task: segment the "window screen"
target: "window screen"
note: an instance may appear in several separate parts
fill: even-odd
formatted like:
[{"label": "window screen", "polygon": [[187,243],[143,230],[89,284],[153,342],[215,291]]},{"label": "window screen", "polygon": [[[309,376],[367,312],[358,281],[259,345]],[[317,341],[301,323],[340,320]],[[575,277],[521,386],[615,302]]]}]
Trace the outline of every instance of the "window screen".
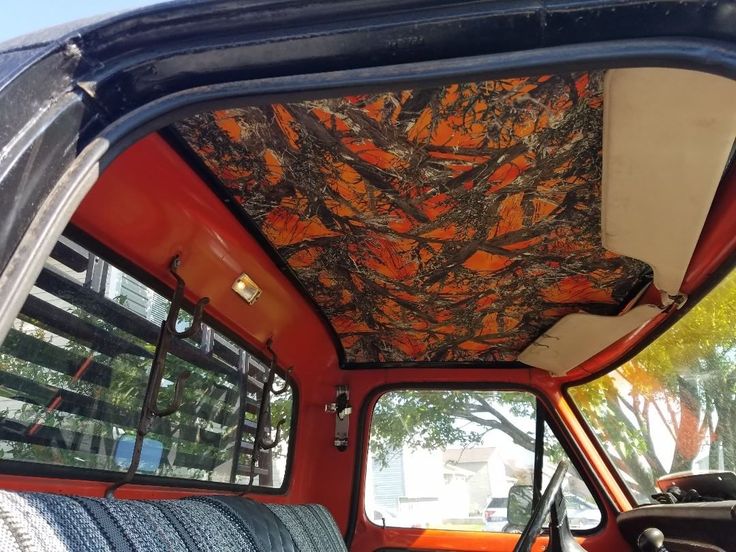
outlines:
[{"label": "window screen", "polygon": [[[82,469],[123,472],[127,469],[161,323],[167,317],[169,301],[129,275],[66,238],[60,238],[0,350],[0,456],[6,460],[50,464]],[[237,344],[206,325],[195,339],[174,340],[168,354],[159,402],[162,408],[172,401],[176,376],[186,370],[192,374],[185,383],[181,409],[168,417],[156,419],[144,445],[144,451],[138,472],[168,477],[241,484],[249,482],[260,400],[265,400],[265,433],[281,418],[286,418],[281,445],[269,451],[259,452],[252,470],[256,486],[280,487],[284,479],[292,401],[291,390],[278,396],[262,392],[269,368]],[[183,311],[177,325],[188,326],[190,316]],[[277,389],[284,384],[276,377]]]}]

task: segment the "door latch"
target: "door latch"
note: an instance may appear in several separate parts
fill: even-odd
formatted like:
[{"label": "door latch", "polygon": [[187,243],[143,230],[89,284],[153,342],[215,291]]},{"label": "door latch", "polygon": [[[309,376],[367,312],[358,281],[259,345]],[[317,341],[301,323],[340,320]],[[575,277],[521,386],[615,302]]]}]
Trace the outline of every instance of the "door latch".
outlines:
[{"label": "door latch", "polygon": [[352,412],[352,406],[349,401],[349,391],[348,386],[344,385],[336,386],[336,402],[325,404],[325,412],[335,414],[335,432],[334,445],[338,450],[343,451],[347,450],[348,444],[349,416]]}]

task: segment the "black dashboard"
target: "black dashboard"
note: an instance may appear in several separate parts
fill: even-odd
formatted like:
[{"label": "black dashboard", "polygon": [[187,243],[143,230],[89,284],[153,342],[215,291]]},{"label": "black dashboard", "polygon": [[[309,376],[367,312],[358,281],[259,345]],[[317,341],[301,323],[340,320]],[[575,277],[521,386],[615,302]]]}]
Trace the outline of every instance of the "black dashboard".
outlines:
[{"label": "black dashboard", "polygon": [[637,540],[644,530],[651,528],[659,529],[664,535],[664,546],[668,552],[736,552],[736,500],[725,500],[716,502],[687,503],[679,504],[662,504],[644,506],[619,514],[617,522],[624,537],[632,546],[632,550],[639,550]]}]

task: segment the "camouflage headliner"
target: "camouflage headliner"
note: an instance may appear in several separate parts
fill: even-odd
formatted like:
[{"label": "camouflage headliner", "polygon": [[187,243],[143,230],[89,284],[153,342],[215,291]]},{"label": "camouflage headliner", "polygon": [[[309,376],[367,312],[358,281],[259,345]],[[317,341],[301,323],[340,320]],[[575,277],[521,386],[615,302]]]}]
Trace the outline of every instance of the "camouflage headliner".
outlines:
[{"label": "camouflage headliner", "polygon": [[289,266],[333,326],[342,344],[347,363],[495,361],[515,360],[519,352],[559,318],[574,311],[613,315],[650,274],[648,265],[603,250],[600,239],[600,193],[602,109],[602,73],[583,73],[490,81],[203,113],[177,124],[176,131],[212,171]]}]

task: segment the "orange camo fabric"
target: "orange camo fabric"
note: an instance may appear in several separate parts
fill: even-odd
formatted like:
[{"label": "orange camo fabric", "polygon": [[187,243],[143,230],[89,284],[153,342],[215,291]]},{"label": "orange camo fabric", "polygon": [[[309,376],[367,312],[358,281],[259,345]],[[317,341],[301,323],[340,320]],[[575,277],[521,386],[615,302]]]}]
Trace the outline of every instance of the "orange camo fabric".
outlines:
[{"label": "orange camo fabric", "polygon": [[349,363],[493,361],[515,360],[519,352],[562,316],[579,311],[615,315],[624,300],[650,276],[648,265],[603,250],[600,239],[602,95],[602,73],[582,73],[454,84],[441,87],[240,108],[200,114],[178,124],[175,129],[218,178],[287,263],[336,330]]}]

